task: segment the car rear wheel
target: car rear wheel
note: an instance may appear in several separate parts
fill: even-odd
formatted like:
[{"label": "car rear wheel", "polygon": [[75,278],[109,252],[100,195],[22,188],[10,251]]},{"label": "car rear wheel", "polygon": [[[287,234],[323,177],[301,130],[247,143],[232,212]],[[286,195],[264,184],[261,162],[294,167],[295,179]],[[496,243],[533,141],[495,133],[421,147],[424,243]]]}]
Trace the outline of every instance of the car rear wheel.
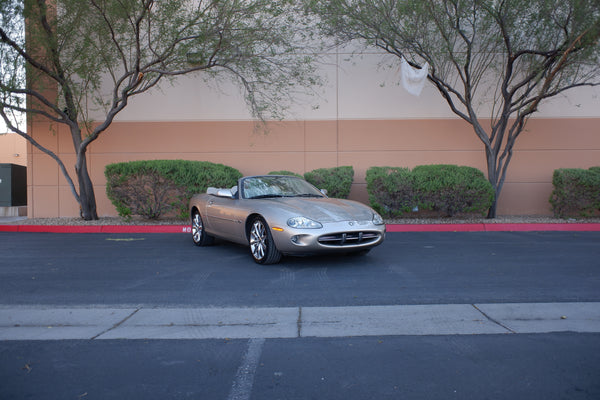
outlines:
[{"label": "car rear wheel", "polygon": [[194,243],[198,246],[204,246],[212,244],[214,239],[209,235],[205,232],[202,218],[200,214],[197,210],[193,211],[191,224],[192,238]]},{"label": "car rear wheel", "polygon": [[254,261],[260,264],[273,264],[279,262],[282,256],[275,246],[273,239],[268,226],[262,217],[256,217],[252,222],[250,229],[249,241],[250,249]]}]

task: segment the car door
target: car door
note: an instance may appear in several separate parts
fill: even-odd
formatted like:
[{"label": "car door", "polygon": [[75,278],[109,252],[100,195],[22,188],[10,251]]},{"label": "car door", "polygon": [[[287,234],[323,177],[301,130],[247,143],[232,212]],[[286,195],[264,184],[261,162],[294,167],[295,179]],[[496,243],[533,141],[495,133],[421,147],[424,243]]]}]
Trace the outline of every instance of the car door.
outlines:
[{"label": "car door", "polygon": [[247,216],[241,208],[240,200],[235,198],[211,196],[206,205],[206,210],[207,222],[214,234],[228,240],[241,243],[246,243],[244,228],[244,222]]}]

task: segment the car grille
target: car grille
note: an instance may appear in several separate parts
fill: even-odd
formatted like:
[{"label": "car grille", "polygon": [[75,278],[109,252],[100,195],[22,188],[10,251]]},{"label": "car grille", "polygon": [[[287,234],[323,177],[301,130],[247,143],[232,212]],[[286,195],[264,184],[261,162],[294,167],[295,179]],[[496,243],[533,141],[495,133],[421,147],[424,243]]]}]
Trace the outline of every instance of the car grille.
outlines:
[{"label": "car grille", "polygon": [[380,232],[344,232],[342,233],[338,233],[325,235],[318,237],[318,242],[321,244],[331,246],[350,246],[362,244],[367,244],[375,242],[380,238]]}]

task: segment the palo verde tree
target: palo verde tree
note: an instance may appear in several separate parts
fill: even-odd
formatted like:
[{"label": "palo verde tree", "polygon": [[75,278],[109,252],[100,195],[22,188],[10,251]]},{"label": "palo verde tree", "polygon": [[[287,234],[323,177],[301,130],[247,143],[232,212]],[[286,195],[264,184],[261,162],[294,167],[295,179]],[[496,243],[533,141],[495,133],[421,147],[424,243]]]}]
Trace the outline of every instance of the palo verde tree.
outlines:
[{"label": "palo verde tree", "polygon": [[[87,170],[86,153],[92,144],[104,134],[115,118],[127,105],[133,96],[146,92],[165,79],[196,72],[210,79],[232,79],[240,84],[253,115],[263,120],[268,117],[279,117],[297,90],[314,85],[316,78],[302,28],[301,14],[296,14],[294,0],[0,0],[0,114],[9,128],[26,139],[57,162],[81,208],[83,219],[98,219],[93,185]],[[33,120],[46,120],[54,126],[65,125],[71,134],[76,162],[74,170],[67,168],[57,154],[45,147],[14,121],[13,115],[24,111]],[[27,21],[26,36],[17,21]]]},{"label": "palo verde tree", "polygon": [[485,149],[488,178],[495,191],[495,200],[487,217],[496,217],[497,204],[517,140],[525,131],[527,121],[538,109],[541,103],[570,89],[583,86],[600,85],[600,0],[331,0],[325,1],[307,0],[308,9],[320,17],[322,32],[336,38],[339,43],[358,41],[401,59],[405,59],[413,68],[421,68],[427,63],[430,67],[427,78],[437,89],[454,113],[470,124]]}]

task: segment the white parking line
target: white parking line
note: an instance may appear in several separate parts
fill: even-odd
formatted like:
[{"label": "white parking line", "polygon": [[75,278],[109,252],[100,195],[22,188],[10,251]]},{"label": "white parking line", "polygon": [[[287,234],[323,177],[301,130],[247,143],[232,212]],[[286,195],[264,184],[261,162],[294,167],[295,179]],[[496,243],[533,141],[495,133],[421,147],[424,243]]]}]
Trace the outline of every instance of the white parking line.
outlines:
[{"label": "white parking line", "polygon": [[255,373],[258,366],[265,340],[264,338],[249,339],[248,348],[236,373],[228,399],[229,400],[245,400],[250,399]]}]

